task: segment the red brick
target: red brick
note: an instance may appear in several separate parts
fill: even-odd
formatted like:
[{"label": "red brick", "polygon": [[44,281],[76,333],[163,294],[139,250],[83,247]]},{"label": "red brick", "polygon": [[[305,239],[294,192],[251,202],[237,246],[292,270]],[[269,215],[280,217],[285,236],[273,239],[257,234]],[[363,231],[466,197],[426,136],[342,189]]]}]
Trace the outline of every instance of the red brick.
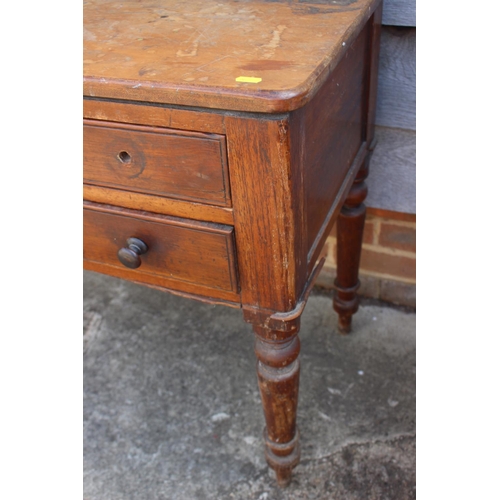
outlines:
[{"label": "red brick", "polygon": [[388,210],[369,207],[367,207],[367,214],[373,216],[381,218],[411,222],[416,222],[416,214],[396,212]]},{"label": "red brick", "polygon": [[[416,285],[411,283],[405,283],[372,276],[360,273],[360,287],[358,291],[359,295],[366,297],[382,300],[399,305],[408,306],[414,308],[416,307]],[[324,267],[318,277],[315,284],[317,287],[332,291],[335,277],[336,277],[336,269],[331,267]]]},{"label": "red brick", "polygon": [[408,257],[388,254],[374,251],[369,249],[363,248],[361,256],[361,262],[360,267],[362,270],[369,271],[380,274],[385,274],[399,278],[415,280],[416,278],[416,259]]},{"label": "red brick", "polygon": [[375,226],[375,221],[372,219],[367,218],[365,222],[363,237],[363,243],[369,244],[373,244],[374,242]]},{"label": "red brick", "polygon": [[[374,242],[375,226],[375,222],[373,218],[366,218],[363,236],[363,243],[369,244],[373,244]],[[337,235],[337,223],[335,223],[329,235],[336,239]]]},{"label": "red brick", "polygon": [[412,252],[416,252],[416,231],[415,227],[409,227],[392,224],[388,222],[382,221],[379,236],[379,245],[386,247]]}]

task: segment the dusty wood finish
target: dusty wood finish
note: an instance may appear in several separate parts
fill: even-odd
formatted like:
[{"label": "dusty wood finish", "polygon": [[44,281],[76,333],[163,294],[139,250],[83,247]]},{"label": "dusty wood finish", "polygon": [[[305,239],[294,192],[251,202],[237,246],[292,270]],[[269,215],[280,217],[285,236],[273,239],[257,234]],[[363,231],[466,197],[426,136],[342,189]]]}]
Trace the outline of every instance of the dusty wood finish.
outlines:
[{"label": "dusty wood finish", "polygon": [[318,258],[320,258],[320,253],[323,251],[326,240],[341,210],[343,204],[355,179],[360,167],[365,160],[368,153],[366,143],[363,144],[346,174],[343,182],[338,191],[330,208],[308,253],[307,259],[309,272],[315,266]]},{"label": "dusty wood finish", "polygon": [[369,31],[368,35],[369,45],[365,52],[366,58],[365,89],[364,99],[365,99],[366,116],[364,124],[364,137],[370,151],[373,152],[375,141],[374,135],[376,119],[376,109],[378,90],[380,55],[380,50],[379,50],[382,31],[381,21],[382,17],[382,6],[379,6],[375,12],[368,26]]},{"label": "dusty wood finish", "polygon": [[359,298],[356,293],[360,285],[358,277],[364,226],[366,214],[366,208],[363,202],[367,194],[367,189],[364,181],[368,173],[368,157],[363,167],[359,172],[337,220],[337,276],[334,283],[335,294],[333,305],[334,309],[339,315],[338,320],[339,332],[343,334],[350,332],[351,328],[352,316],[359,308]]},{"label": "dusty wood finish", "polygon": [[[236,293],[238,290],[235,265],[233,258],[233,231],[231,227],[206,223],[189,221],[164,216],[94,205],[87,202],[84,212],[84,260],[101,264],[109,268],[109,274],[114,274],[115,267],[122,271],[121,276],[127,276],[136,281],[143,281],[158,285],[164,279],[192,284],[199,284],[213,289]],[[140,239],[147,245],[148,250],[142,257],[142,265],[136,270],[125,269],[119,261],[117,254],[131,236]]]},{"label": "dusty wood finish", "polygon": [[230,225],[234,225],[233,212],[231,208],[220,207],[156,196],[89,185],[83,185],[83,196],[85,200],[97,203],[167,215],[183,218]]},{"label": "dusty wood finish", "polygon": [[316,280],[324,264],[326,257],[326,250],[314,270],[309,276],[308,280],[303,292],[294,309],[287,312],[274,312],[261,308],[254,308],[247,306],[243,306],[243,315],[245,320],[257,327],[269,329],[281,332],[290,332],[298,328],[301,316],[305,308],[309,295]]},{"label": "dusty wood finish", "polygon": [[[337,302],[357,299],[348,295],[354,277],[357,281],[358,241],[361,237],[365,178],[372,147],[381,12],[379,0],[299,1],[239,1],[235,0],[178,2],[153,0],[135,1],[88,0],[85,7],[85,115],[97,130],[107,130],[92,143],[85,139],[90,156],[103,152],[95,165],[94,177],[103,182],[108,139],[116,137],[117,130],[140,135],[147,160],[164,165],[165,155],[155,137],[201,141],[191,148],[179,147],[177,159],[202,162],[193,172],[214,174],[217,154],[203,151],[207,144],[219,143],[219,160],[227,155],[227,173],[219,177],[219,190],[200,183],[197,195],[186,193],[187,170],[181,168],[171,190],[161,186],[165,179],[152,178],[149,185],[137,185],[134,178],[105,186],[85,185],[84,195],[88,201],[85,212],[85,267],[206,301],[241,306],[244,319],[253,325],[256,338],[257,371],[266,422],[265,441],[266,457],[282,486],[289,483],[292,469],[300,459],[296,416],[299,380],[300,318],[321,263],[315,266],[329,231],[342,207],[339,239],[344,257],[340,257]],[[240,76],[257,78],[254,82],[235,81]],[[352,315],[355,310],[343,308],[340,315]],[[225,201],[214,200],[214,193],[219,193]],[[161,167],[154,174],[165,175]]]},{"label": "dusty wood finish", "polygon": [[[307,107],[303,108],[306,136],[306,145],[304,154],[305,186],[307,213],[307,239],[308,251],[312,248],[321,227],[341,187],[347,173],[363,143],[363,109],[365,62],[365,56],[367,45],[367,28],[365,28],[357,39],[347,51],[344,57],[326,83]],[[319,110],[327,108],[329,113],[323,113]],[[307,146],[314,143],[314,147]],[[326,129],[329,133],[325,134]]]},{"label": "dusty wood finish", "polygon": [[[299,230],[302,226],[302,188],[298,162],[291,163],[289,123],[287,119],[269,120],[256,120],[234,117],[226,117],[229,162],[231,166],[231,190],[233,194],[235,224],[238,228],[235,235],[239,267],[243,307],[265,309],[274,311],[289,311],[295,307],[305,283],[305,261],[300,262],[299,257],[303,252],[303,233]],[[279,287],[269,287],[268,283],[280,283]]]},{"label": "dusty wood finish", "polygon": [[226,206],[230,206],[225,138],[215,134],[204,134],[153,127],[119,124],[111,122],[84,120],[84,183],[122,189],[126,190]]},{"label": "dusty wood finish", "polygon": [[[300,158],[303,166],[304,192],[304,208],[306,216],[303,229],[307,234],[307,273],[311,273],[357,173],[368,153],[368,141],[372,139],[370,133],[374,118],[374,108],[369,93],[376,95],[376,71],[371,73],[371,46],[378,47],[377,40],[372,33],[380,33],[380,9],[378,9],[368,24],[359,35],[321,89],[307,106],[292,113],[290,118],[292,141],[292,154]],[[331,113],[323,113],[322,109],[329,109]]]},{"label": "dusty wood finish", "polygon": [[171,108],[159,105],[149,105],[133,102],[116,102],[99,99],[85,98],[83,102],[83,110],[84,118],[150,126],[164,127],[172,129],[187,130],[225,135],[224,116],[212,111],[208,112]]},{"label": "dusty wood finish", "polygon": [[374,138],[375,116],[375,104],[377,92],[377,70],[379,59],[379,49],[381,30],[381,7],[379,7],[368,26],[369,30],[369,48],[366,52],[367,64],[367,71],[364,79],[366,83],[364,98],[366,111],[363,134],[369,148],[369,153],[366,157],[360,169],[345,201],[337,221],[337,276],[334,283],[335,292],[333,304],[334,309],[339,315],[338,320],[339,332],[345,334],[351,330],[352,316],[359,308],[359,300],[357,293],[360,284],[358,277],[366,210],[364,203],[368,191],[365,181],[368,175],[370,158],[375,144]]},{"label": "dusty wood finish", "polygon": [[256,340],[255,345],[255,351],[257,359],[257,370],[259,385],[266,423],[264,434],[266,459],[269,465],[275,470],[278,483],[282,486],[288,485],[291,479],[291,471],[299,462],[300,454],[296,417],[298,397],[300,367],[299,362],[300,342],[298,336],[298,323],[292,331],[284,333],[260,327],[254,326]]},{"label": "dusty wood finish", "polygon": [[[306,104],[319,88],[374,11],[379,0],[340,0],[333,5],[320,0],[305,3],[296,1],[240,2],[229,0],[194,0],[186,3],[173,0],[120,1],[112,0],[87,0],[84,4],[84,95],[89,96],[246,111],[281,112],[295,109]],[[255,83],[237,82],[240,76],[262,79]]]},{"label": "dusty wood finish", "polygon": [[83,259],[83,269],[108,275],[154,288],[164,291],[211,304],[229,305],[233,307],[240,307],[240,298],[238,293],[218,289],[200,284],[195,284],[168,278],[168,277],[149,274],[147,275],[135,272],[124,267],[119,268],[98,262]]}]

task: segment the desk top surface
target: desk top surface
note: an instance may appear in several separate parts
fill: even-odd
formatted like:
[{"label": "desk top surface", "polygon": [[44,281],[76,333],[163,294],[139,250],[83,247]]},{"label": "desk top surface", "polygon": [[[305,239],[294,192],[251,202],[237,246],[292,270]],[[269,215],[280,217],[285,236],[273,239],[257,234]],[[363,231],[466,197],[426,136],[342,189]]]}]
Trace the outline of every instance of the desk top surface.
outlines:
[{"label": "desk top surface", "polygon": [[242,0],[120,0],[85,0],[84,8],[84,96],[152,102],[166,104],[274,113],[289,111],[304,105],[311,98],[346,51],[350,43],[379,4],[379,0],[274,0],[264,1]]}]

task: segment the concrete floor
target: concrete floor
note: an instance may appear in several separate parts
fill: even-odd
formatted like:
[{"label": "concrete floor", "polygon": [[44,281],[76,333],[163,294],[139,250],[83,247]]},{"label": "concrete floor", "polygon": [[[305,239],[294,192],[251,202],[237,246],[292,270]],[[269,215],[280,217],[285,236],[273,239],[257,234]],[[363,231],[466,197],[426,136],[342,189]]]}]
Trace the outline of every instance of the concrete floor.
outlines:
[{"label": "concrete floor", "polygon": [[97,274],[84,274],[84,499],[89,500],[293,499],[392,500],[416,499],[415,472],[415,314],[378,304],[362,306],[355,317],[353,335],[338,336],[330,297],[314,291],[302,317],[301,381],[298,420],[301,436],[301,462],[294,472],[292,483],[285,491],[278,488],[265,462],[261,437],[264,423],[256,381],[251,326],[243,322],[240,310],[219,306],[211,306]]}]

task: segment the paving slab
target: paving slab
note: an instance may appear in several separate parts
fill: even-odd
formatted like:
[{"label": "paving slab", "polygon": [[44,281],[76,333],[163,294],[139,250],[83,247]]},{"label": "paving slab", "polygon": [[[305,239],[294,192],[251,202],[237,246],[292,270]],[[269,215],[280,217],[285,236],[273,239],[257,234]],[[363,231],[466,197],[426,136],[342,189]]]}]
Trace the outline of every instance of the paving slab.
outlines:
[{"label": "paving slab", "polygon": [[205,304],[98,274],[84,272],[84,500],[299,499],[396,500],[415,499],[415,314],[378,304],[363,304],[354,319],[352,335],[338,336],[330,297],[313,291],[301,320],[301,373],[298,421],[301,437],[301,461],[288,488],[278,489],[264,459],[262,437],[264,421],[257,384],[251,325],[244,324],[240,310]]}]

